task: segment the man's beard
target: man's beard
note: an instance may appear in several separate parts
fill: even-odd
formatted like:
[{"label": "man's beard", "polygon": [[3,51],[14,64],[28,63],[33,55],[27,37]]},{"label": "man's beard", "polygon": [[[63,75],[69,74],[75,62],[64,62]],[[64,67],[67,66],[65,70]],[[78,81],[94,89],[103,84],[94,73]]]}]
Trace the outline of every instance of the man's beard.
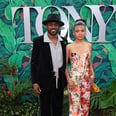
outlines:
[{"label": "man's beard", "polygon": [[54,36],[58,34],[58,31],[56,30],[47,31],[50,32],[48,33]]}]

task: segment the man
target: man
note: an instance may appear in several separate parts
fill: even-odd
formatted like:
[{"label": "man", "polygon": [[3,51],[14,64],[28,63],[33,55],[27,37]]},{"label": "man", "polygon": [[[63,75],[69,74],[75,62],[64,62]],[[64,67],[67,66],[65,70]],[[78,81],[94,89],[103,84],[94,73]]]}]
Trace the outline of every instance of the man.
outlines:
[{"label": "man", "polygon": [[60,19],[59,15],[57,14],[49,14],[46,20],[41,23],[46,26],[47,32],[42,36],[34,39],[33,44],[32,56],[31,65],[31,70],[33,87],[34,91],[38,94],[39,94],[40,102],[40,112],[41,116],[62,116],[62,112],[63,100],[64,87],[66,86],[66,79],[65,75],[66,59],[65,61],[66,55],[66,43],[60,35],[58,34],[59,32],[60,27],[64,25],[64,24]]}]

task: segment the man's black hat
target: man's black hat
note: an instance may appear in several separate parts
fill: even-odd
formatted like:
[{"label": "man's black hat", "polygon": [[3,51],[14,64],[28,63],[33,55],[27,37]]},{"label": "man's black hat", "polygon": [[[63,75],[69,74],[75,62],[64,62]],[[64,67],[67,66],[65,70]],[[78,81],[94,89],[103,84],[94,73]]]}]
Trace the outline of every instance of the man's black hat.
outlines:
[{"label": "man's black hat", "polygon": [[42,23],[45,25],[49,22],[57,22],[61,25],[59,26],[62,26],[65,24],[60,20],[60,16],[57,14],[49,14],[46,20],[45,19]]}]

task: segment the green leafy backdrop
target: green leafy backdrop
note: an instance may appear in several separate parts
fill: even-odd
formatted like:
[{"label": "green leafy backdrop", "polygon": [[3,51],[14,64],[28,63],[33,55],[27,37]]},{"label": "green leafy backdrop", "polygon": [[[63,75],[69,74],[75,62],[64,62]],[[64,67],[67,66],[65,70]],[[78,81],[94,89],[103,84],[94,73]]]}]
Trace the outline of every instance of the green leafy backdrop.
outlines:
[{"label": "green leafy backdrop", "polygon": [[[30,6],[40,6],[43,8],[48,5],[54,5],[59,7],[67,5],[68,6],[74,6],[76,10],[80,13],[81,17],[85,19],[87,22],[88,29],[90,26],[91,14],[89,10],[84,6],[87,5],[106,5],[100,9],[104,19],[106,21],[109,17],[112,11],[111,7],[109,7],[109,5],[116,4],[116,0],[0,0],[0,84],[6,83],[7,85],[8,79],[7,80],[8,74],[3,73],[6,69],[7,71],[9,65],[12,66],[16,66],[18,74],[14,76],[16,77],[15,78],[19,80],[23,80],[26,78],[31,78],[30,73],[30,64],[31,56],[32,44],[21,44],[20,42],[25,39],[24,38],[23,16],[22,11],[18,12],[15,19],[16,19],[15,26],[12,25],[11,8],[17,6],[15,7]],[[108,43],[93,43],[92,59],[95,73],[95,82],[102,88],[108,88],[110,84],[113,80],[116,80],[116,13],[115,13],[107,26],[106,33],[106,40],[111,41],[113,42]],[[31,13],[31,18],[32,38],[36,36],[37,36],[37,34],[35,28],[35,21],[34,23],[37,14],[32,10]],[[95,19],[93,29],[93,40],[96,40],[98,37],[98,26]],[[72,28],[70,28],[70,32],[72,32]],[[73,39],[72,35],[70,34],[72,38]]]}]

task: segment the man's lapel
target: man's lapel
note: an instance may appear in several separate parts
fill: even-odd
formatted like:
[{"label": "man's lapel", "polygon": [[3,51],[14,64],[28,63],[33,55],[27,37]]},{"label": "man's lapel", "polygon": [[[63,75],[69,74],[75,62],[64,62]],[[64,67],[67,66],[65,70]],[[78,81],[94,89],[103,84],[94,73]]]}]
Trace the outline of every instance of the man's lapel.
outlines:
[{"label": "man's lapel", "polygon": [[51,66],[53,69],[52,58],[50,48],[49,43],[44,43],[44,47],[43,50],[45,54],[44,54],[47,62],[50,68]]}]

